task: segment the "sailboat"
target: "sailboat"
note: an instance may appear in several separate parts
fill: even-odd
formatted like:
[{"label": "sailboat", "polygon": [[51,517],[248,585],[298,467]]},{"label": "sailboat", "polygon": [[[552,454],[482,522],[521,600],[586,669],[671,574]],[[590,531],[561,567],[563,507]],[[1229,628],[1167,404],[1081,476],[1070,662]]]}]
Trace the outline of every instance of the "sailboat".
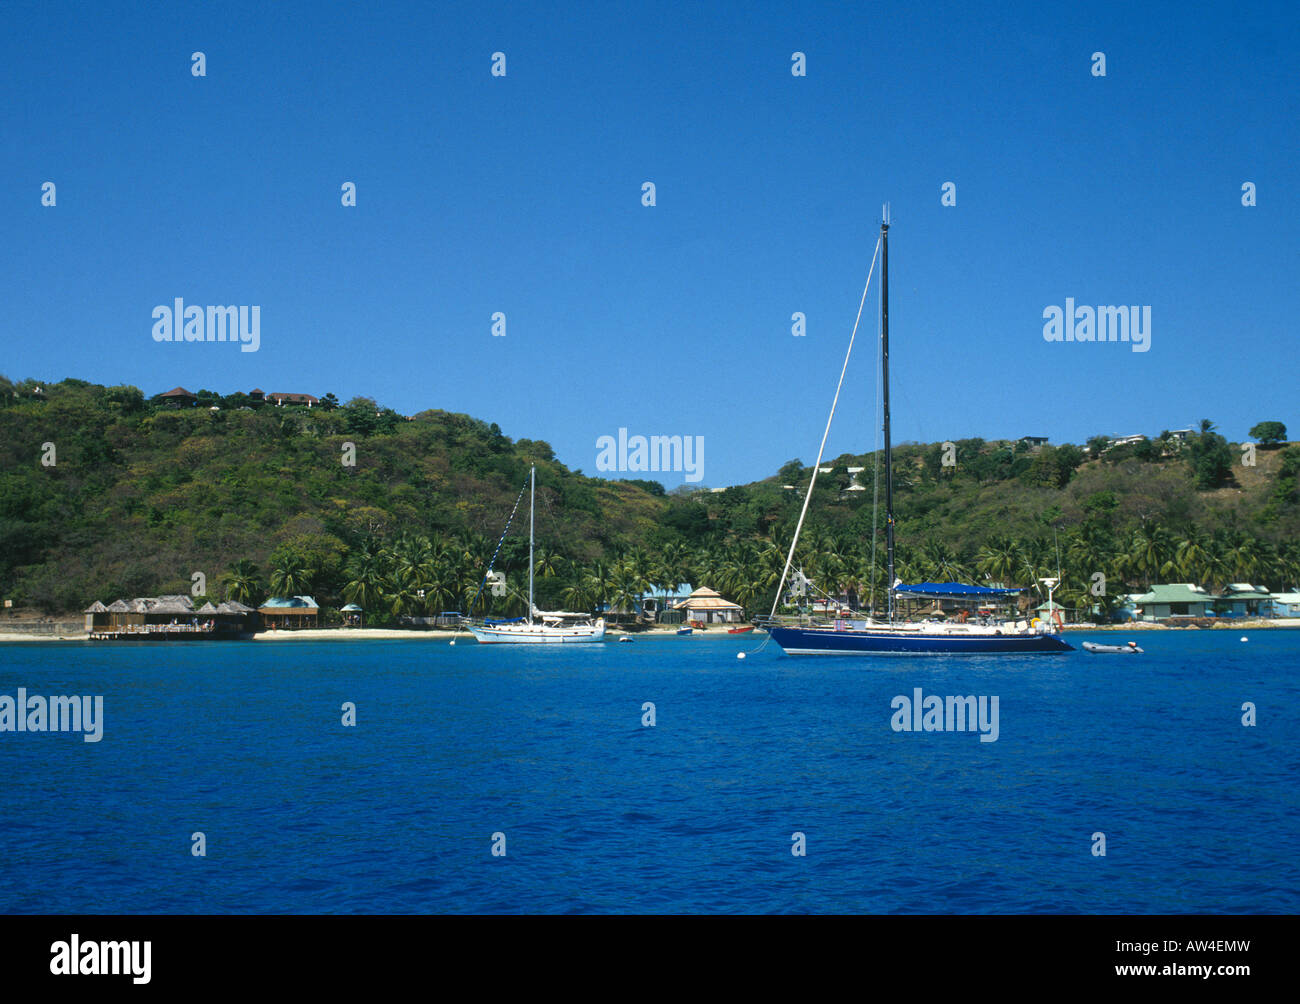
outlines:
[{"label": "sailboat", "polygon": [[[530,468],[530,521],[528,617],[505,620],[486,620],[481,624],[465,624],[478,642],[496,644],[548,644],[601,642],[605,639],[606,623],[602,617],[592,622],[591,615],[564,611],[539,611],[534,604],[535,484],[535,464]],[[507,521],[506,533],[510,529]]]},{"label": "sailboat", "polygon": [[[886,495],[887,619],[836,617],[833,623],[789,627],[778,623],[775,615],[812,493],[810,484],[770,617],[760,623],[769,627],[770,636],[787,655],[939,654],[943,655],[1050,654],[1074,650],[1044,621],[980,619],[955,623],[936,621],[911,622],[897,617],[897,600],[906,598],[959,601],[989,604],[1011,600],[1021,589],[1002,589],[955,583],[921,583],[907,586],[894,576],[894,524],[889,389],[888,252],[889,213],[886,206],[880,229],[881,281],[881,357],[883,412],[883,447]],[[1049,593],[1049,609],[1053,609],[1050,596],[1057,579],[1043,579]],[[814,485],[821,460],[820,453],[811,478]],[[849,355],[839,380],[842,388]],[[827,433],[836,408],[833,403]]]}]

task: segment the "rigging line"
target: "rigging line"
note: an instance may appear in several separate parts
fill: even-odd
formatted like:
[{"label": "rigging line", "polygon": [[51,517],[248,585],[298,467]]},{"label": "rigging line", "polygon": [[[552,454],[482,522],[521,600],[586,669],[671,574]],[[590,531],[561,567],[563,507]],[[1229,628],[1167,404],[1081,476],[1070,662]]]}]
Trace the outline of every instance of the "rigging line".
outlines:
[{"label": "rigging line", "polygon": [[473,610],[486,584],[487,579],[491,572],[496,559],[507,535],[512,521],[517,511],[523,495],[527,490],[528,485],[526,482],[519,495],[501,536],[494,551],[475,596],[468,608],[468,612],[471,617]]},{"label": "rigging line", "polygon": [[795,552],[802,526],[813,495],[813,491],[843,384],[869,287],[879,253],[881,241],[879,237],[863,291],[858,311],[825,429],[811,476],[810,483],[787,557],[769,619],[774,619],[776,612]]}]

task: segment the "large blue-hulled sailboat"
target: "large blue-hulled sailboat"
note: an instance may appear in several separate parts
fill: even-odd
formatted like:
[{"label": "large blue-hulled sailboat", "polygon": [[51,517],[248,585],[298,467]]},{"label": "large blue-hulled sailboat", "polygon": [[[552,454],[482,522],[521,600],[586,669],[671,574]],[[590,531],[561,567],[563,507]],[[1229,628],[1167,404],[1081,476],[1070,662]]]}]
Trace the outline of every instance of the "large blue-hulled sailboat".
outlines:
[{"label": "large blue-hulled sailboat", "polygon": [[[886,504],[886,536],[888,593],[887,620],[837,616],[832,623],[784,626],[773,617],[763,622],[773,639],[787,655],[926,655],[1056,654],[1072,650],[1045,620],[998,620],[987,617],[946,622],[934,621],[911,622],[897,618],[897,599],[969,602],[990,604],[1008,601],[1023,590],[991,588],[957,583],[923,583],[907,586],[895,578],[892,464],[890,432],[888,311],[888,243],[889,217],[886,211],[880,230],[881,276],[881,356]],[[1044,578],[1051,610],[1051,593],[1058,580]],[[793,542],[782,578],[783,587],[794,553]],[[804,515],[812,495],[811,484],[805,500]]]}]

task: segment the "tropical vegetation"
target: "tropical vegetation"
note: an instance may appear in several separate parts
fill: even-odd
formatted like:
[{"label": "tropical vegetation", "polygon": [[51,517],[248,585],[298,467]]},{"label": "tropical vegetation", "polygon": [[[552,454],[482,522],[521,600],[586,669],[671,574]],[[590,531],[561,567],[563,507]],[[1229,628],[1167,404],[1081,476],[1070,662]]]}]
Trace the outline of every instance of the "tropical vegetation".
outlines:
[{"label": "tropical vegetation", "polygon": [[[0,595],[18,607],[65,615],[98,600],[191,591],[194,572],[203,572],[213,596],[254,604],[269,595],[314,595],[328,610],[356,602],[372,624],[449,611],[506,616],[524,612],[527,572],[527,499],[520,500],[531,463],[537,465],[537,538],[534,566],[538,604],[547,608],[631,610],[643,594],[673,592],[684,584],[707,585],[756,613],[774,600],[812,468],[794,459],[770,479],[718,491],[663,488],[657,481],[593,479],[558,462],[546,441],[507,438],[494,423],[435,409],[404,417],[366,397],[306,410],[204,393],[199,407],[177,407],[126,386],[106,387],[71,378],[55,384],[0,379]],[[1278,591],[1300,583],[1300,446],[1285,446],[1285,425],[1260,422],[1251,459],[1206,422],[1184,439],[1168,434],[1118,446],[1100,435],[1079,446],[972,439],[895,447],[896,573],[905,581],[965,581],[1030,586],[1047,574],[1063,579],[1056,597],[1070,608],[1112,610],[1124,594],[1168,581],[1194,582],[1216,591],[1229,582],[1249,582]],[[819,478],[794,564],[820,592],[868,607],[885,596],[883,519],[877,505],[878,455],[836,457]],[[506,575],[505,590],[483,585],[501,530],[520,505],[492,566]]]}]

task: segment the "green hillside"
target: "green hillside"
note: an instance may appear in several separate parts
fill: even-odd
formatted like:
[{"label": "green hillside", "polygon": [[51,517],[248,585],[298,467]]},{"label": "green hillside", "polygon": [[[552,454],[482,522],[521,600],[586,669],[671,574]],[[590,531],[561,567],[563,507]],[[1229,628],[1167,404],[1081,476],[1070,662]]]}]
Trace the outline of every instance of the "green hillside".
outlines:
[{"label": "green hillside", "polygon": [[[136,387],[104,387],[73,379],[50,385],[0,379],[0,598],[53,615],[79,611],[96,599],[190,592],[193,573],[206,575],[209,596],[257,602],[269,594],[313,593],[326,607],[356,600],[380,622],[404,615],[466,610],[533,462],[538,463],[538,604],[581,609],[685,582],[710,585],[754,611],[770,605],[811,470],[794,460],[769,480],[723,490],[664,493],[656,482],[588,478],[559,464],[544,440],[508,440],[494,424],[434,409],[406,418],[364,397],[339,406],[329,395],[319,407],[281,407],[200,391],[198,406],[179,407],[148,399]],[[1170,437],[1102,451],[1102,444],[1030,448],[1004,442],[958,441],[946,467],[943,445],[904,445],[894,450],[899,574],[905,581],[961,579],[1025,584],[1062,566],[1065,604],[1080,604],[1100,571],[1111,597],[1156,581],[1251,582],[1277,590],[1300,584],[1300,446],[1259,447],[1255,466],[1243,466],[1240,449],[1208,429],[1181,444]],[[883,595],[883,516],[877,522],[878,559],[871,566],[875,456],[838,457],[819,478],[797,561],[822,590]],[[495,567],[506,572],[512,591],[503,598],[483,597],[474,613],[518,614],[527,571],[526,498]],[[355,466],[345,465],[345,443],[355,444]]]}]

